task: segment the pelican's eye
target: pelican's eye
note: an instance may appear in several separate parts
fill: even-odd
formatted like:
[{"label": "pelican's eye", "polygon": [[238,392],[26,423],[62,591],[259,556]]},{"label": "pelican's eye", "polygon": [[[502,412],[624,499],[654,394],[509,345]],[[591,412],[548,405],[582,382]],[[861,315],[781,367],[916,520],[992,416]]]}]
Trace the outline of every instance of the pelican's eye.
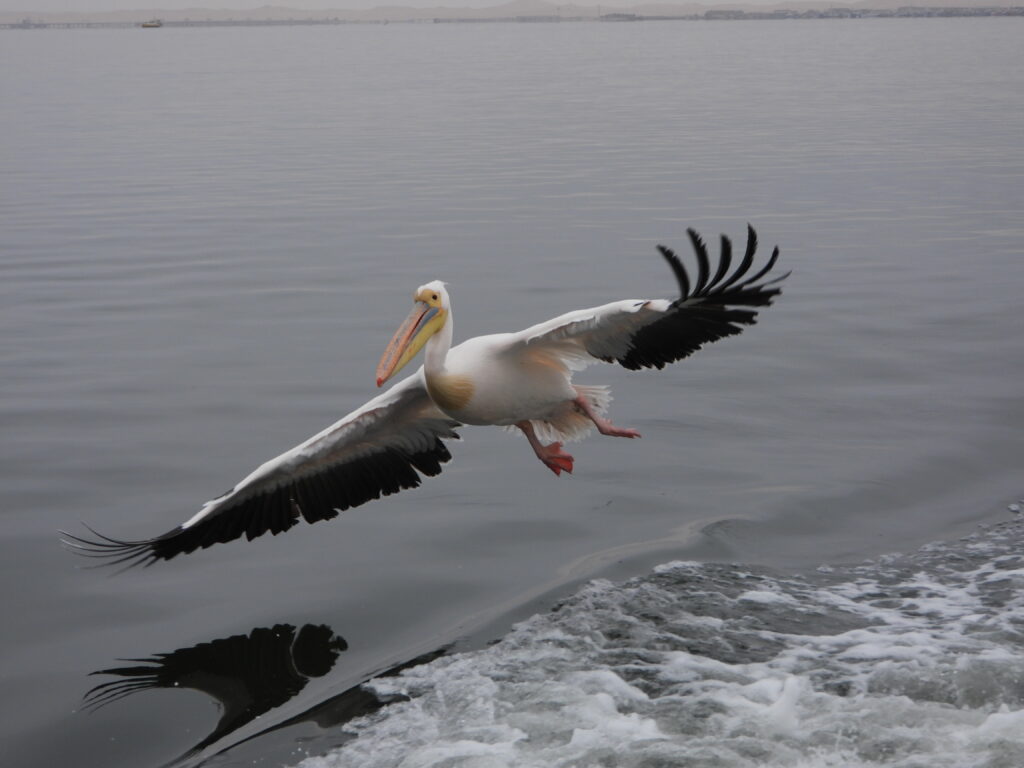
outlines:
[{"label": "pelican's eye", "polygon": [[437,301],[438,300],[438,296],[435,292],[435,294],[432,294],[431,298],[433,301]]}]

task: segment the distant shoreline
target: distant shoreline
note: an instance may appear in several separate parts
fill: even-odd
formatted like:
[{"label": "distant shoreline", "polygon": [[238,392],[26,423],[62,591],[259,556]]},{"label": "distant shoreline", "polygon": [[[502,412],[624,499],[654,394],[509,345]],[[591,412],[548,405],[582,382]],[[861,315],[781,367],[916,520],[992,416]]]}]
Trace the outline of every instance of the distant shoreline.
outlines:
[{"label": "distant shoreline", "polygon": [[895,9],[866,9],[832,8],[824,10],[781,10],[763,11],[709,10],[701,14],[647,15],[628,13],[612,13],[589,16],[534,15],[481,17],[461,17],[390,19],[323,17],[291,18],[195,19],[161,20],[158,25],[148,18],[135,21],[38,21],[28,18],[15,22],[0,23],[0,29],[99,29],[103,28],[182,27],[296,26],[407,23],[423,24],[472,23],[514,23],[603,22],[763,20],[897,18],[1018,17],[1024,17],[1024,6],[962,7],[927,7],[908,6]]}]

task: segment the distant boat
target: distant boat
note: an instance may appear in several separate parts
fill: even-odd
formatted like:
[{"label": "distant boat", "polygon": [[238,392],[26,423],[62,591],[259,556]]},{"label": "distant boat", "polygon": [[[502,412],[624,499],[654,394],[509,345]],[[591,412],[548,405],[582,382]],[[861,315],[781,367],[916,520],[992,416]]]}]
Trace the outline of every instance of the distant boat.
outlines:
[{"label": "distant boat", "polygon": [[163,26],[163,22],[159,19],[154,19],[149,21],[141,23],[141,28],[158,28]]}]

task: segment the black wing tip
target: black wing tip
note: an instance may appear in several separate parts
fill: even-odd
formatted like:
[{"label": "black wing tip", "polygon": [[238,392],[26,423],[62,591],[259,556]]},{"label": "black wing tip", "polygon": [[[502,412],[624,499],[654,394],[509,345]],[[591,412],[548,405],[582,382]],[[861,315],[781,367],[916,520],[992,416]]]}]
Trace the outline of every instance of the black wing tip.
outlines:
[{"label": "black wing tip", "polygon": [[721,235],[721,253],[712,271],[705,241],[695,229],[688,228],[687,233],[694,249],[697,271],[692,291],[690,277],[682,261],[671,248],[659,244],[656,249],[667,261],[679,283],[680,293],[664,316],[634,332],[626,353],[613,359],[627,369],[662,368],[668,364],[688,357],[706,344],[741,333],[744,327],[756,323],[758,308],[769,306],[782,289],[777,284],[789,276],[790,272],[777,276],[769,276],[779,256],[779,247],[775,247],[769,259],[753,276],[749,275],[754,264],[758,241],[756,229],[748,222],[746,248],[742,257],[734,267],[732,260],[732,243],[727,235]]},{"label": "black wing tip", "polygon": [[92,538],[76,535],[64,530],[58,531],[62,547],[78,556],[103,560],[90,568],[107,567],[124,564],[126,570],[140,565],[147,567],[160,559],[165,559],[156,549],[157,545],[164,537],[141,540],[120,540],[101,534],[83,521],[82,525],[91,533]]},{"label": "black wing tip", "polygon": [[681,298],[688,298],[690,293],[690,285],[688,276],[685,268],[681,260],[673,250],[666,246],[660,244],[655,247],[667,262],[673,273],[677,281]]},{"label": "black wing tip", "polygon": [[792,273],[788,272],[765,282],[759,283],[773,268],[780,255],[779,247],[775,246],[766,264],[753,277],[746,277],[754,262],[758,244],[758,235],[751,223],[747,222],[747,243],[743,257],[736,269],[731,269],[732,243],[726,234],[721,234],[721,254],[715,274],[710,277],[707,247],[701,235],[693,228],[686,229],[697,260],[697,280],[691,293],[689,276],[685,266],[672,249],[660,244],[656,247],[670,265],[680,286],[680,296],[675,300],[676,304],[692,299],[720,299],[723,304],[733,303],[746,304],[753,300],[758,304],[766,304],[767,300],[781,292],[780,288],[765,290],[768,286],[779,283]]},{"label": "black wing tip", "polygon": [[704,242],[702,237],[697,231],[697,230],[689,226],[686,231],[691,241],[695,248],[704,247]]}]

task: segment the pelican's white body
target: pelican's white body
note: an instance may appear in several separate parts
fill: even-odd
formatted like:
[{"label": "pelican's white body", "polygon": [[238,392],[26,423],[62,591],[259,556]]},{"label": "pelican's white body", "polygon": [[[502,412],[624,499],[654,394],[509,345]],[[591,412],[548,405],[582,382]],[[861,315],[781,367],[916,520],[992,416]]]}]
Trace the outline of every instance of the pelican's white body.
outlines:
[{"label": "pelican's white body", "polygon": [[[473,384],[473,394],[464,408],[449,411],[442,408],[451,417],[466,424],[481,425],[512,425],[520,421],[546,418],[561,404],[576,397],[570,378],[571,370],[546,356],[533,354],[528,350],[512,350],[513,334],[496,334],[471,339],[451,349],[446,359],[445,372],[451,375],[469,377]],[[425,372],[429,382],[431,373],[428,368]]]},{"label": "pelican's white body", "polygon": [[[651,313],[667,311],[670,302],[630,300],[619,301],[590,309],[571,312],[516,333],[505,333],[474,337],[452,348],[453,320],[450,300],[443,283],[435,281],[419,287],[418,292],[437,292],[446,313],[444,325],[426,342],[424,372],[429,392],[434,383],[452,379],[467,382],[473,391],[467,402],[456,407],[435,399],[435,404],[443,413],[464,424],[508,426],[530,421],[542,439],[577,440],[588,432],[594,423],[572,403],[577,397],[584,396],[598,414],[604,414],[611,399],[607,386],[573,386],[572,374],[603,357],[623,354],[633,329],[650,321]],[[601,332],[599,340],[587,332],[599,328]],[[612,321],[620,327],[610,330]]]}]

